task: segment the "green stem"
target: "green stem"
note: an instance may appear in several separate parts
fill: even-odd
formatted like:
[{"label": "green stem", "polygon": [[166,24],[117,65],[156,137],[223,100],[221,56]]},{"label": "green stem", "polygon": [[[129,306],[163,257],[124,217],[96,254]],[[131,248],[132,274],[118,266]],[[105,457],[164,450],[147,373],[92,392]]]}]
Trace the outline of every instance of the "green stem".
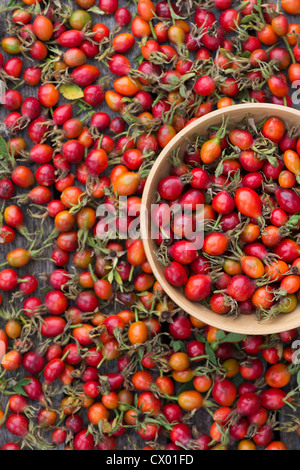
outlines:
[{"label": "green stem", "polygon": [[156,34],[153,26],[152,21],[149,21],[149,25],[151,30],[152,35],[156,41],[157,38],[157,35]]},{"label": "green stem", "polygon": [[95,274],[92,267],[92,266],[91,262],[88,266],[91,276],[94,282],[97,282],[98,279]]},{"label": "green stem", "polygon": [[287,48],[287,49],[289,52],[291,57],[294,64],[296,63],[296,60],[290,45],[288,41],[286,36],[283,36],[283,39]]},{"label": "green stem", "polygon": [[209,359],[209,356],[207,355],[201,355],[203,356],[199,356],[191,358],[190,357],[190,361],[196,361],[202,359]]}]

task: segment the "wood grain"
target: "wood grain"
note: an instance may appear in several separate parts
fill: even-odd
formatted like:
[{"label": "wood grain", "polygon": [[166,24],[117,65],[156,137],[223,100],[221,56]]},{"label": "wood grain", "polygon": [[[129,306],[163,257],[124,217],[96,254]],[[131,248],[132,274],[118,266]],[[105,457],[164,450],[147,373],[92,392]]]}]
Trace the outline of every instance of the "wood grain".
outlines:
[{"label": "wood grain", "polygon": [[[54,268],[51,261],[43,260],[33,260],[28,267],[19,269],[20,277],[26,274],[31,273],[37,275],[44,273],[51,273]],[[134,431],[127,431],[125,435],[118,439],[118,448],[123,449],[142,448],[144,445],[144,441],[138,437]],[[205,410],[201,410],[193,417],[193,424],[199,431],[208,433],[211,422],[209,415]],[[12,249],[18,247],[24,247],[28,248],[28,243],[19,234],[14,243],[8,247],[6,246],[0,248],[0,264],[5,261],[7,253]],[[278,432],[277,439],[281,438],[287,445],[289,449],[300,449],[299,437],[295,433],[280,435]],[[25,224],[32,233],[39,230],[41,221],[32,217],[27,214],[25,218]],[[115,25],[113,16],[99,16],[93,15],[95,22],[105,23],[110,28]],[[4,443],[16,440],[13,436],[6,431],[5,425],[0,431],[0,448]],[[31,96],[36,96],[38,89],[23,85],[20,89],[24,98]],[[6,14],[0,14],[1,23],[0,30],[0,37],[6,36]],[[44,237],[50,234],[53,227],[53,223],[47,219],[44,224]],[[3,304],[4,309],[11,310],[12,306],[9,302],[11,297],[10,295],[4,295]],[[35,294],[43,300],[43,287],[47,286],[47,282],[40,282],[39,291]],[[139,49],[137,45],[128,55],[129,59],[134,59],[139,53]],[[114,115],[106,105],[107,104],[101,104],[101,111],[106,111],[110,116]],[[100,68],[103,76],[109,76],[107,68],[100,64]],[[7,113],[0,104],[0,115],[2,121]],[[50,257],[52,249],[48,249],[43,255],[44,258]],[[110,364],[103,367],[102,371],[113,371]],[[127,5],[127,0],[119,0],[119,7]],[[299,18],[290,17],[290,22],[299,23]],[[24,68],[33,64],[24,58]],[[129,6],[132,12],[136,9],[133,1]],[[22,302],[14,303],[15,308],[21,308]],[[59,199],[59,194],[54,191],[52,196]],[[29,142],[25,131],[23,135],[29,146]],[[0,320],[0,329],[6,323],[2,320]],[[165,442],[165,437],[161,436],[161,443]],[[32,165],[33,172],[37,169],[36,165]],[[27,192],[19,190],[18,194]],[[10,58],[4,54],[6,60]],[[9,0],[3,1],[6,5]],[[77,5],[74,3],[75,10]],[[58,395],[57,400],[61,399]],[[10,17],[10,12],[7,16]]]}]

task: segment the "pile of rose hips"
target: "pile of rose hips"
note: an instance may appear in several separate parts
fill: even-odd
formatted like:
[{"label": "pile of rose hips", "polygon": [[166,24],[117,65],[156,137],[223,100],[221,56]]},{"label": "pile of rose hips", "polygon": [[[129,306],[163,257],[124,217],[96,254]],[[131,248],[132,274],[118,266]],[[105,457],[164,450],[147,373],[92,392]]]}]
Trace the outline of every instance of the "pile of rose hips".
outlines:
[{"label": "pile of rose hips", "polygon": [[[230,335],[186,315],[166,296],[148,264],[141,240],[121,237],[133,220],[131,209],[138,215],[145,180],[158,153],[190,120],[237,102],[270,102],[291,106],[290,85],[300,78],[299,25],[288,21],[277,5],[252,0],[235,7],[231,0],[214,0],[214,5],[221,15],[213,15],[210,5],[198,7],[188,2],[138,0],[127,8],[116,0],[77,0],[75,5],[65,2],[23,0],[23,8],[11,1],[7,8],[8,20],[6,35],[1,42],[0,77],[6,87],[0,100],[6,112],[0,142],[1,243],[6,255],[1,261],[0,281],[1,349],[1,426],[12,436],[1,449],[16,450],[23,448],[44,449],[57,446],[77,450],[129,448],[160,449],[254,449],[258,446],[270,449],[285,449],[275,431],[300,431],[295,413],[283,423],[274,411],[296,409],[298,388],[288,393],[285,388],[298,371],[294,358],[293,342],[297,336],[296,330],[269,337]],[[119,211],[118,196],[128,196],[124,215],[117,218],[118,235],[105,241],[96,237],[106,230],[105,220],[97,215],[97,207],[104,202],[108,211]],[[278,179],[279,187],[291,192],[299,174],[295,162]],[[283,209],[271,223],[275,228],[269,237],[287,237]],[[299,0],[282,0],[282,8],[289,14],[300,14]],[[201,429],[198,412],[200,408],[213,419],[210,429]],[[283,151],[295,151],[297,143],[293,135],[287,134]],[[194,155],[175,170],[177,178],[194,164]],[[41,273],[41,261],[50,257],[54,265],[50,273]],[[251,148],[244,163],[268,165],[259,158],[251,158]],[[262,226],[258,216],[252,223],[251,236]],[[239,155],[226,171],[236,170],[241,160]],[[33,91],[25,99],[22,94],[22,85]],[[32,234],[26,223],[29,214],[35,230]],[[114,19],[115,27],[107,27],[106,15]],[[248,179],[249,190],[261,174],[257,168],[253,183]],[[267,177],[279,169],[269,164]],[[239,263],[228,263],[228,269],[237,269]],[[218,183],[227,164],[224,160]]]},{"label": "pile of rose hips", "polygon": [[281,120],[275,116],[259,124],[246,119],[245,125],[226,130],[226,123],[216,132],[212,129],[209,136],[190,144],[191,150],[185,152],[183,161],[171,167],[170,175],[161,179],[157,189],[160,201],[153,211],[152,220],[157,228],[155,237],[159,247],[157,255],[167,265],[164,269],[166,278],[171,285],[184,288],[185,297],[192,301],[205,301],[214,312],[221,314],[250,314],[257,311],[259,318],[273,318],[278,314],[292,312],[298,304],[300,284],[299,267],[300,246],[297,237],[300,225],[300,202],[298,181],[300,172],[300,139],[292,136]]}]

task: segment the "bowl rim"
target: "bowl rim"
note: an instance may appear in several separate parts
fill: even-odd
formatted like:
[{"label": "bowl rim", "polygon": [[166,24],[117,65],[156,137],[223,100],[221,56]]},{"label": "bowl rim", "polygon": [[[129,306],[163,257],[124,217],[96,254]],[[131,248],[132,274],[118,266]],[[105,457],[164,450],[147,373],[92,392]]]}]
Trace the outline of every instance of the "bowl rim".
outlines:
[{"label": "bowl rim", "polygon": [[[224,115],[229,115],[238,111],[245,110],[245,116],[249,113],[261,110],[263,115],[264,111],[273,112],[278,119],[283,112],[300,119],[300,110],[269,103],[265,104],[257,103],[246,103],[231,106],[223,109],[214,111],[194,120],[178,133],[162,150],[155,161],[147,178],[143,192],[141,205],[143,209],[140,216],[140,223],[141,237],[146,255],[148,261],[155,277],[172,301],[187,313],[211,326],[234,333],[249,335],[263,335],[279,333],[288,329],[296,328],[300,326],[300,305],[299,308],[299,318],[292,322],[285,328],[279,325],[276,319],[263,323],[254,322],[251,327],[244,328],[237,322],[236,327],[231,325],[226,328],[226,321],[229,317],[225,315],[219,315],[211,310],[211,313],[217,316],[207,323],[207,319],[202,318],[201,313],[195,314],[186,302],[191,303],[196,306],[200,304],[196,302],[185,301],[175,297],[170,291],[174,286],[171,286],[163,275],[158,271],[156,265],[158,260],[154,260],[155,256],[150,244],[148,237],[148,216],[147,209],[150,203],[151,194],[153,194],[152,181],[153,177],[159,169],[171,150],[184,138],[186,134],[190,134],[198,128],[199,124],[203,124],[207,121],[211,121],[216,120]],[[207,311],[211,309],[203,306]]]}]

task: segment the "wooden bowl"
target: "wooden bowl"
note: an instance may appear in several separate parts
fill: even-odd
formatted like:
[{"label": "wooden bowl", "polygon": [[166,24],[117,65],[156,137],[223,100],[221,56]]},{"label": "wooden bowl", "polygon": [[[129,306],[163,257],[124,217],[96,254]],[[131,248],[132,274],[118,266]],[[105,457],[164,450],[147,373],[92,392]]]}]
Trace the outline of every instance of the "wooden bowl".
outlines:
[{"label": "wooden bowl", "polygon": [[247,114],[257,122],[261,122],[265,118],[276,116],[282,120],[289,127],[300,125],[300,111],[282,106],[269,104],[245,104],[237,105],[213,112],[193,122],[176,135],[163,150],[155,162],[149,175],[143,192],[141,220],[141,233],[147,258],[155,276],[168,296],[180,307],[186,312],[207,324],[223,330],[238,333],[252,335],[277,333],[295,328],[300,326],[300,304],[291,314],[281,314],[271,320],[259,323],[254,315],[241,315],[236,318],[217,314],[199,303],[189,301],[185,296],[182,288],[174,287],[167,282],[164,275],[164,268],[156,258],[157,245],[150,235],[151,204],[155,203],[156,192],[159,181],[164,177],[169,175],[171,164],[169,157],[173,149],[180,148],[179,154],[181,158],[187,146],[187,139],[192,139],[194,135],[206,135],[208,129],[212,126],[219,126],[222,122],[222,118],[230,115],[229,127],[238,125]]}]

